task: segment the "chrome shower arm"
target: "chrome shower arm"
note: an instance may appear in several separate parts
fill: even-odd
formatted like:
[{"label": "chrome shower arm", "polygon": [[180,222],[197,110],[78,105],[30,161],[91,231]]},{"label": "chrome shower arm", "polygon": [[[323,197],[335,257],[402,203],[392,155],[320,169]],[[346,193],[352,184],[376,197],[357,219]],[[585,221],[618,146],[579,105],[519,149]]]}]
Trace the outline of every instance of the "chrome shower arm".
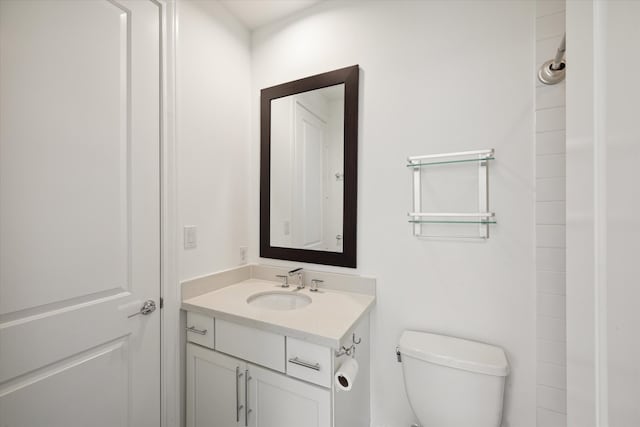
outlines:
[{"label": "chrome shower arm", "polygon": [[541,67],[538,73],[538,79],[543,83],[549,85],[554,85],[564,80],[566,72],[566,62],[564,58],[566,50],[566,33],[565,33],[555,55],[554,59],[546,61]]},{"label": "chrome shower arm", "polygon": [[563,65],[562,65],[566,49],[566,34],[565,34],[562,39],[561,43],[558,48],[556,54],[556,55],[551,66],[552,70],[557,70],[562,69]]}]

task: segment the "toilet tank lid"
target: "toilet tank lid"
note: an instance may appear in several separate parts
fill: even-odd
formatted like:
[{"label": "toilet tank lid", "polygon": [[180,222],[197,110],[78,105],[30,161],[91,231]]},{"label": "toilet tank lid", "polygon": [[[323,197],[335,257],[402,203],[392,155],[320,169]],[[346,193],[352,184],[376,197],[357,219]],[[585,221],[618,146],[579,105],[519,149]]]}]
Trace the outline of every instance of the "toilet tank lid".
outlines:
[{"label": "toilet tank lid", "polygon": [[502,348],[478,342],[437,334],[415,331],[404,331],[399,342],[399,349],[401,353],[421,360],[440,365],[495,376],[507,376],[509,372],[509,365],[505,353]]}]

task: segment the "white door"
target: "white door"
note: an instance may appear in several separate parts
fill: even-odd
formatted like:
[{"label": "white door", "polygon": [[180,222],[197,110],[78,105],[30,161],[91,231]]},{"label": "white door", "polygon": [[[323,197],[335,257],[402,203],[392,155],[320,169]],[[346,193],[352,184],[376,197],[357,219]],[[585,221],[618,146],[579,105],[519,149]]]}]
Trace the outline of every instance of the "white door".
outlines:
[{"label": "white door", "polygon": [[147,299],[159,304],[160,282],[159,200],[160,90],[160,6],[151,0],[33,1],[0,0],[0,426],[10,427],[160,426],[160,311],[129,318]]},{"label": "white door", "polygon": [[295,105],[294,169],[293,217],[292,222],[293,230],[292,239],[295,247],[320,250],[325,248],[323,236],[323,210],[325,193],[324,184],[324,163],[325,151],[326,123],[298,101]]},{"label": "white door", "polygon": [[249,407],[248,426],[256,427],[331,427],[331,390],[315,386],[257,366],[249,365],[248,398]]},{"label": "white door", "polygon": [[245,388],[244,379],[246,363],[234,358],[201,347],[193,344],[187,344],[187,427],[233,427],[244,424],[244,392]]}]

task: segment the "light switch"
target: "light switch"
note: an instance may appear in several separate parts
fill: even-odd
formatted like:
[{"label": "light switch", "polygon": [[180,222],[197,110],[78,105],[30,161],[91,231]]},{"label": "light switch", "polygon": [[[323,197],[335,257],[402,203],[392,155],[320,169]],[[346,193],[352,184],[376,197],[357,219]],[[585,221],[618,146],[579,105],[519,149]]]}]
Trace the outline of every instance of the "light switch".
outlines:
[{"label": "light switch", "polygon": [[183,238],[184,242],[184,249],[195,249],[197,246],[197,226],[184,226],[184,234]]}]

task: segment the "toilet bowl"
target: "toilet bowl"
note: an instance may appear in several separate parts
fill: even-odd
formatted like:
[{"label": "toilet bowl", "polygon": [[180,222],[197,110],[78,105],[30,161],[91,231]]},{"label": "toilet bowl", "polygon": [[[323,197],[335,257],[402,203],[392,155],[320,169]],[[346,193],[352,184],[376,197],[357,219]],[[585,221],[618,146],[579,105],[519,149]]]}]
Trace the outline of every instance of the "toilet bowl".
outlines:
[{"label": "toilet bowl", "polygon": [[509,372],[509,365],[503,349],[483,343],[430,333],[414,331],[404,331],[400,339],[397,351],[402,364],[405,387],[411,408],[418,419],[421,427],[500,427],[502,416],[505,379]]}]

